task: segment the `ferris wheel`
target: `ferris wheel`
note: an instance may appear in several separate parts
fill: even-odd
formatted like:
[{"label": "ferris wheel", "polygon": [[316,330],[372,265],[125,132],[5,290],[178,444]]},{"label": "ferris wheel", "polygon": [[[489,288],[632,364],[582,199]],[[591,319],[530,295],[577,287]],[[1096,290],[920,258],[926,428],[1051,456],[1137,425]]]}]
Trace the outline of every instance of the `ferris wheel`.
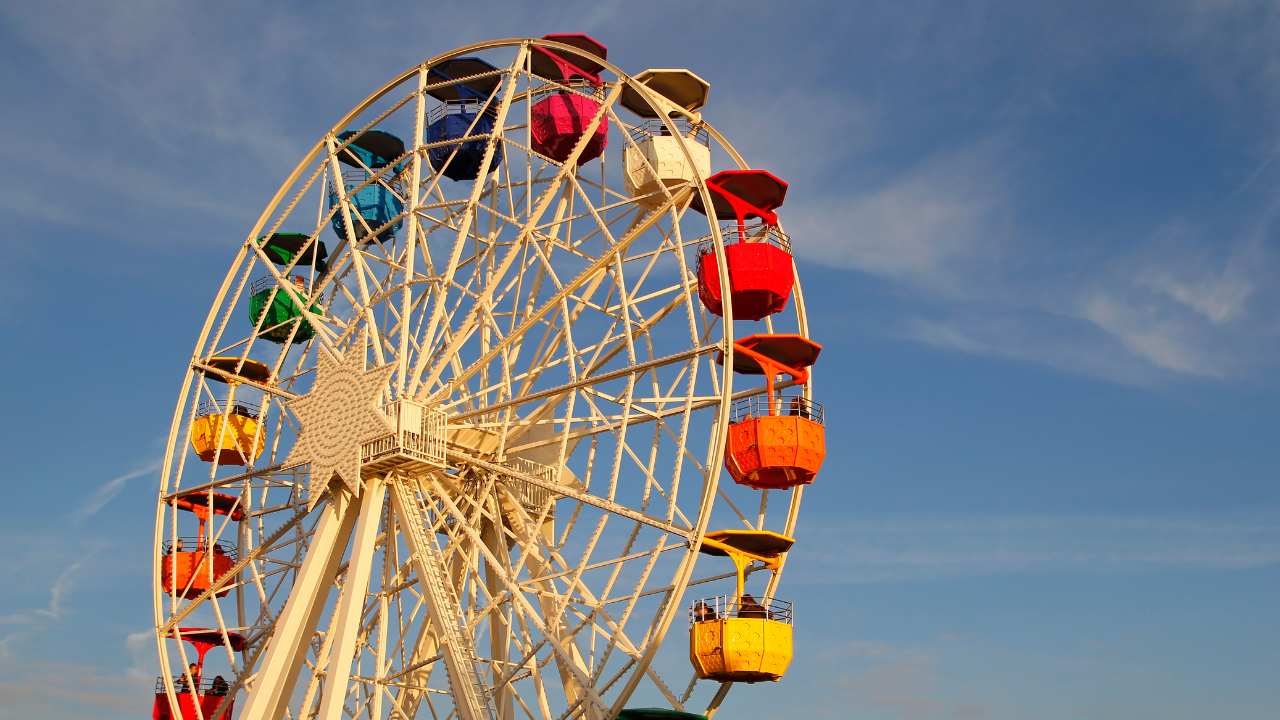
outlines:
[{"label": "ferris wheel", "polygon": [[753,169],[701,115],[710,86],[689,70],[657,69],[628,76],[606,61],[606,47],[585,35],[549,35],[540,40],[498,40],[454,50],[413,68],[365,99],[320,140],[286,180],[243,242],[204,322],[173,418],[157,510],[153,580],[159,660],[154,718],[431,718],[435,720],[550,720],[712,716],[735,684],[779,680],[791,659],[792,606],[775,595],[794,538],[803,486],[814,479],[824,456],[822,407],[813,401],[811,369],[821,348],[810,339],[799,281],[777,214],[788,186],[768,172]]}]

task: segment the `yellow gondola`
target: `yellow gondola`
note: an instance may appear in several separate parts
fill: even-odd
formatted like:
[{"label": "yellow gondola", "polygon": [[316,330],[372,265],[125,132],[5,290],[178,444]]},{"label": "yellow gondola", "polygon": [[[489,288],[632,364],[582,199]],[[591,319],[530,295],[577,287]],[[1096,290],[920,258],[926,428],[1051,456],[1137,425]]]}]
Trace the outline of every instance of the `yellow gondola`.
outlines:
[{"label": "yellow gondola", "polygon": [[[245,465],[264,451],[264,439],[259,429],[260,409],[255,404],[234,400],[225,413],[215,402],[207,401],[201,403],[191,427],[191,443],[201,460],[222,465]],[[214,371],[206,373],[206,379],[237,386],[244,380],[260,385],[269,383],[272,371],[265,364],[245,358],[219,356],[211,358],[206,365]]]},{"label": "yellow gondola", "polygon": [[745,568],[756,560],[762,562],[767,569],[778,569],[782,556],[795,541],[791,538],[768,531],[724,530],[704,535],[701,552],[710,555],[731,557],[737,569],[736,595],[702,599],[694,602],[690,612],[690,659],[699,677],[722,682],[742,682],[777,681],[783,677],[792,658],[792,619],[791,604],[768,597],[758,600],[745,592]]}]

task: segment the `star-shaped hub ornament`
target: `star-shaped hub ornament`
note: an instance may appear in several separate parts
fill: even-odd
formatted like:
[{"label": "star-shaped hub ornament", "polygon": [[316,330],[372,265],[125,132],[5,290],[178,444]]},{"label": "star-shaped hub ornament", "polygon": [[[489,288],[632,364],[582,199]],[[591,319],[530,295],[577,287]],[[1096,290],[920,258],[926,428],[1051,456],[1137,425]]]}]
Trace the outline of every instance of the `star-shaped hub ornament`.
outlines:
[{"label": "star-shaped hub ornament", "polygon": [[391,363],[366,371],[365,355],[366,339],[363,334],[359,343],[337,358],[323,348],[319,351],[315,381],[309,393],[286,403],[301,424],[301,433],[286,460],[287,464],[310,463],[309,507],[313,507],[335,473],[353,493],[358,492],[361,445],[394,431],[387,418],[378,408],[378,402],[395,368]]}]

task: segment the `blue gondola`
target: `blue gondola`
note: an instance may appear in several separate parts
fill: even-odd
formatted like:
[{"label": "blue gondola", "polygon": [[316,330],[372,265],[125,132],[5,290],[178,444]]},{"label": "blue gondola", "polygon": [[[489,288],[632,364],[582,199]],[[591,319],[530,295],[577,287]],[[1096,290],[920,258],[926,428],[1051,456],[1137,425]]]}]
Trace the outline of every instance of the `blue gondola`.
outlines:
[{"label": "blue gondola", "polygon": [[[364,223],[355,222],[354,235],[361,243],[372,241],[364,225],[375,231],[403,212],[403,203],[386,185],[392,185],[404,169],[404,162],[397,163],[389,172],[382,174],[380,182],[374,182],[356,191],[370,176],[369,170],[377,172],[405,154],[404,142],[394,135],[381,130],[374,129],[365,132],[338,153],[338,161],[353,169],[344,171],[342,181],[356,213],[364,219]],[[376,238],[383,243],[392,240],[403,225],[403,219],[397,219],[394,223],[377,233]],[[333,214],[332,226],[340,238],[347,238],[343,213],[339,210]],[[340,201],[334,184],[329,187],[329,206],[332,210]],[[357,135],[358,131],[347,130],[336,137],[339,143],[344,142]]]},{"label": "blue gondola", "polygon": [[[428,128],[427,141],[432,144],[448,140],[460,140],[469,136],[486,136],[492,133],[496,123],[496,108],[491,103],[486,107],[501,82],[501,75],[494,74],[476,78],[472,76],[497,71],[494,66],[478,58],[456,58],[432,67],[428,73],[428,85],[465,78],[473,79],[427,90],[428,94],[445,104],[432,113],[432,121]],[[430,148],[428,154],[429,162],[434,170],[455,181],[474,180],[479,176],[489,137]],[[494,170],[502,161],[502,145],[497,144],[488,170]]]}]

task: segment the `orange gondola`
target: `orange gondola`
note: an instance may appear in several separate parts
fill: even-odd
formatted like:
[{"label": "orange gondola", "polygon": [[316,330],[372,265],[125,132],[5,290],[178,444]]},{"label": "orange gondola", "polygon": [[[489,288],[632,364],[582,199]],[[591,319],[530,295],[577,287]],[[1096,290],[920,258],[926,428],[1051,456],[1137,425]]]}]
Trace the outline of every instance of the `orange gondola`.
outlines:
[{"label": "orange gondola", "polygon": [[[734,371],[741,374],[766,375],[766,396],[757,395],[738,400],[733,407],[725,458],[726,467],[736,483],[756,489],[784,489],[812,482],[825,459],[825,438],[823,408],[800,393],[785,395],[774,392],[774,377],[783,374],[790,375],[797,384],[808,382],[808,369],[817,359],[822,347],[798,335],[753,335],[735,343]],[[717,361],[723,363],[723,352]]]},{"label": "orange gondola", "polygon": [[[160,559],[162,588],[167,592],[185,598],[198,597],[230,571],[237,559],[235,546],[227,542],[210,540],[206,534],[206,523],[209,518],[218,515],[230,516],[230,520],[238,522],[243,516],[237,497],[213,492],[188,494],[172,501],[175,508],[192,512],[199,518],[199,534],[195,537],[180,537],[164,542],[164,553]],[[220,597],[227,595],[230,589],[221,589],[216,594]]]}]

